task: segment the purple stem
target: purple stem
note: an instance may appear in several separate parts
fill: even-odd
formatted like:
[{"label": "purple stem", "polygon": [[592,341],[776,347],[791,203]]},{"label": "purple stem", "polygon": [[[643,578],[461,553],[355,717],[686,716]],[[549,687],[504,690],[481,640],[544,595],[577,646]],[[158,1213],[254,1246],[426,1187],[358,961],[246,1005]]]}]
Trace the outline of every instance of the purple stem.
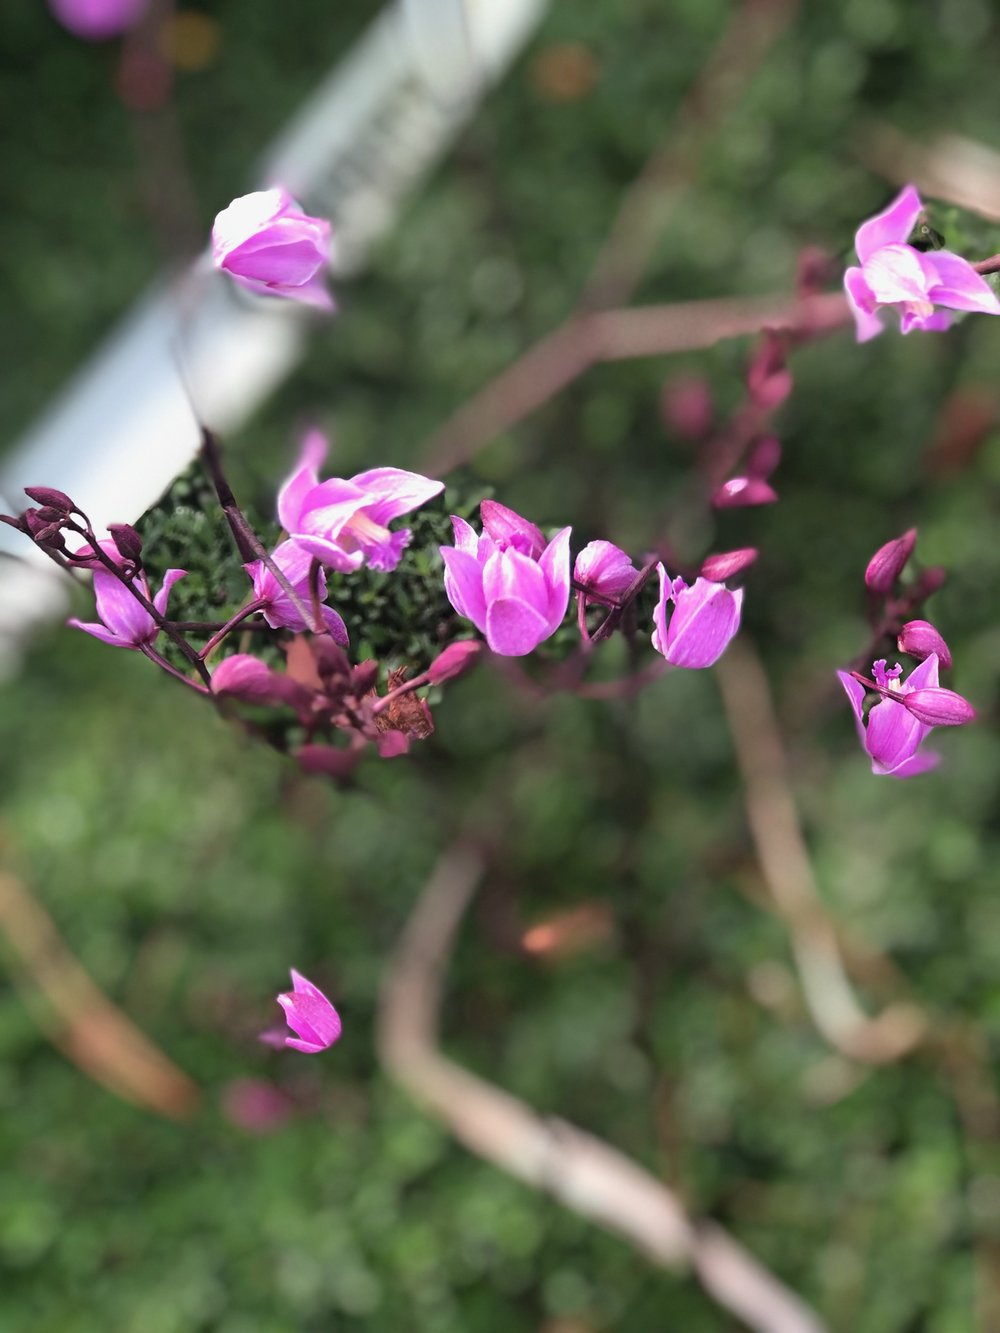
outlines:
[{"label": "purple stem", "polygon": [[203,696],[211,696],[211,690],[205,686],[192,680],[172,665],[148,644],[140,644],[140,652],[172,677],[193,690]]},{"label": "purple stem", "polygon": [[266,599],[256,599],[239,610],[215,632],[199,653],[199,658],[204,662],[215,648],[227,637],[230,632],[244,620],[267,605]]},{"label": "purple stem", "polygon": [[658,563],[658,559],[654,557],[646,562],[626,590],[619,605],[613,608],[605,619],[597,628],[591,637],[591,643],[597,643],[609,638],[619,624],[625,611],[634,600],[646,583]]}]

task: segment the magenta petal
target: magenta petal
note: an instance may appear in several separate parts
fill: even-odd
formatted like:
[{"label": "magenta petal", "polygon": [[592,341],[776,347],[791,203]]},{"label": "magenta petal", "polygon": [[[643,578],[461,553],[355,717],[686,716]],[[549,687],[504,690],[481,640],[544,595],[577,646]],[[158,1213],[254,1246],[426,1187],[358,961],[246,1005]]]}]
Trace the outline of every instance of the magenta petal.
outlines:
[{"label": "magenta petal", "polygon": [[91,622],[83,622],[75,618],[71,618],[66,622],[68,626],[81,630],[104,643],[113,646],[121,646],[132,650],[136,645],[119,637],[99,623]]},{"label": "magenta petal", "polygon": [[343,647],[349,646],[349,636],[345,623],[339,613],[332,608],[325,606],[320,610],[327,631],[337,644]]},{"label": "magenta petal", "polygon": [[364,561],[364,554],[360,549],[348,553],[336,540],[307,533],[296,533],[295,540],[302,548],[322,563],[338,572],[352,572],[360,568]]},{"label": "magenta petal", "polygon": [[667,618],[666,613],[667,605],[672,599],[672,581],[662,563],[658,563],[656,567],[659,580],[659,595],[653,614],[654,629],[651,638],[652,645],[656,651],[665,656],[667,643]]},{"label": "magenta petal", "polygon": [[539,558],[546,545],[544,536],[538,527],[508,507],[491,500],[483,500],[480,506],[480,514],[484,531],[495,544],[505,545],[512,544],[523,553],[535,559]]},{"label": "magenta petal", "polygon": [[99,569],[94,571],[93,582],[97,611],[102,622],[121,640],[135,647],[144,642],[151,641],[156,635],[156,626],[150,615],[114,575]]},{"label": "magenta petal", "polygon": [[940,761],[940,754],[934,751],[922,750],[910,758],[905,760],[893,768],[884,768],[873,761],[872,772],[878,775],[885,775],[900,779],[911,777],[928,771],[936,767]]},{"label": "magenta petal", "polygon": [[475,558],[466,551],[444,547],[440,551],[445,567],[444,587],[449,601],[458,614],[470,620],[481,633],[486,633],[486,605],[483,589],[483,569]]},{"label": "magenta petal", "polygon": [[863,705],[866,693],[865,687],[847,672],[838,671],[837,675],[848,696],[855,718],[857,732],[862,745],[867,751],[867,738],[864,724]]},{"label": "magenta petal", "polygon": [[483,569],[483,591],[488,611],[491,602],[505,598],[512,598],[525,602],[546,620],[549,607],[549,587],[541,564],[511,547],[506,550],[497,552],[488,559]]},{"label": "magenta petal", "polygon": [[954,318],[945,311],[932,311],[928,314],[903,308],[900,315],[900,323],[901,333],[905,335],[913,331],[934,332],[945,331],[950,328]]},{"label": "magenta petal", "polygon": [[453,531],[455,548],[467,553],[476,558],[478,551],[480,539],[468,522],[460,517],[452,515],[451,520]]},{"label": "magenta petal", "polygon": [[366,512],[373,522],[385,526],[392,520],[426,503],[444,490],[444,483],[415,473],[395,468],[386,467],[368,470],[351,478],[351,483],[367,494]]},{"label": "magenta petal", "polygon": [[873,760],[884,770],[891,770],[913,757],[930,728],[921,724],[902,704],[888,698],[884,698],[873,706],[868,715],[866,735],[866,747]]},{"label": "magenta petal", "polygon": [[877,304],[874,294],[868,285],[860,268],[852,267],[847,270],[844,276],[844,284],[847,297],[856,325],[856,340],[860,343],[867,342],[884,331],[881,321],[875,313]]},{"label": "magenta petal", "polygon": [[990,314],[1000,314],[1000,301],[992,288],[986,281],[965,259],[948,251],[930,252],[924,256],[925,265],[932,270],[938,281],[931,286],[930,297],[934,302],[955,309],[980,312]]},{"label": "magenta petal", "polygon": [[548,594],[547,603],[547,635],[553,634],[564,619],[569,602],[570,588],[570,547],[571,527],[566,527],[558,532],[551,540],[539,559],[538,564],[544,576]]},{"label": "magenta petal", "polygon": [[908,676],[903,686],[904,692],[920,689],[939,687],[939,660],[936,654],[932,652]]},{"label": "magenta petal", "polygon": [[168,604],[170,592],[175,583],[187,576],[187,571],[179,569],[172,568],[165,571],[162,587],[153,599],[153,604],[161,616],[165,616]]},{"label": "magenta petal", "polygon": [[486,630],[487,643],[493,652],[506,656],[521,656],[531,652],[551,632],[546,619],[531,605],[514,597],[505,597],[491,602],[487,607]]},{"label": "magenta petal", "polygon": [[637,572],[628,554],[609,541],[597,540],[588,543],[578,555],[574,566],[573,577],[576,582],[586,585],[598,596],[616,600],[621,597],[635,579]]},{"label": "magenta petal", "polygon": [[911,183],[880,213],[863,223],[856,232],[855,245],[859,260],[864,264],[876,250],[890,244],[907,242],[923,210],[923,206],[915,187]]},{"label": "magenta petal", "polygon": [[739,627],[744,591],[731,592],[724,586],[699,578],[692,587],[679,594],[667,630],[667,648],[665,656],[674,665],[694,669],[706,668],[714,664],[722,654]]},{"label": "magenta petal", "polygon": [[[296,1049],[307,1049],[311,1053],[327,1048],[339,1038],[342,1028],[341,1021],[334,1007],[321,992],[311,993],[298,991],[291,994],[285,993],[277,997],[278,1002],[284,1010],[289,1027],[297,1034],[303,1044],[296,1045]],[[294,1039],[286,1039],[286,1044],[292,1044]]]},{"label": "magenta petal", "polygon": [[312,241],[289,232],[287,238],[278,232],[265,243],[251,251],[238,250],[230,254],[223,262],[222,267],[243,277],[273,286],[300,286],[309,281],[323,264],[323,256]]},{"label": "magenta petal", "polygon": [[925,256],[906,244],[885,245],[875,252],[864,265],[863,272],[866,283],[879,304],[897,304],[907,302],[930,304],[929,288],[937,281],[936,272],[925,261]]},{"label": "magenta petal", "polygon": [[291,532],[299,528],[300,518],[309,492],[319,484],[317,471],[325,457],[327,446],[325,439],[319,431],[311,431],[306,435],[296,468],[280,489],[277,504],[278,517],[286,531]]}]

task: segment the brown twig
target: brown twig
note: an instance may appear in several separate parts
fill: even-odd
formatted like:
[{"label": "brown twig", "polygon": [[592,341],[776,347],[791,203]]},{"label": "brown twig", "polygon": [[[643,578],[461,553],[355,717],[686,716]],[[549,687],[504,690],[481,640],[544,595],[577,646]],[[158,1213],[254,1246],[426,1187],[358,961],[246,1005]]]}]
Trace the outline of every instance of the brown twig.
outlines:
[{"label": "brown twig", "polygon": [[52,920],[19,879],[0,870],[0,929],[20,961],[22,995],[50,1040],[87,1075],[122,1098],[174,1120],[190,1117],[200,1100],[199,1090],[192,1080],[165,1055],[101,992],[61,939]]},{"label": "brown twig", "polygon": [[663,1268],[693,1269],[716,1302],[759,1333],[821,1333],[822,1325],[814,1313],[715,1223],[692,1221],[675,1194],[659,1180],[605,1142],[559,1119],[541,1116],[521,1100],[453,1063],[438,1050],[438,1028],[444,972],[458,929],[484,869],[480,854],[470,847],[458,846],[443,856],[422,891],[385,976],[378,1022],[378,1046],[385,1069],[419,1102],[473,1152],[621,1236]]}]

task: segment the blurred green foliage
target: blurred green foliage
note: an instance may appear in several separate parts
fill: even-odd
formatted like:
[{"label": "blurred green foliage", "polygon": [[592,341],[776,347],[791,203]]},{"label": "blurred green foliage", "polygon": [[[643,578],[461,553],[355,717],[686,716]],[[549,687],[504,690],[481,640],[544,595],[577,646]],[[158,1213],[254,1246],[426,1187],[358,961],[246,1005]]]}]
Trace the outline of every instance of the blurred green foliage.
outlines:
[{"label": "blurred green foliage", "polygon": [[[383,962],[438,851],[470,824],[504,845],[449,975],[445,1039],[456,1056],[538,1106],[603,1135],[678,1187],[694,1211],[715,1216],[839,1328],[862,1333],[966,1333],[977,1325],[975,1261],[1000,1241],[1000,1160],[968,1130],[936,1065],[919,1057],[864,1075],[831,1054],[804,1012],[783,926],[761,907],[730,744],[711,673],[676,674],[630,704],[528,699],[489,668],[449,687],[436,731],[411,758],[363,767],[356,789],[336,793],[258,750],[133,656],[54,628],[0,695],[0,768],[5,858],[36,892],[93,977],[205,1088],[205,1108],[190,1125],[167,1125],[114,1099],[53,1051],[6,980],[0,999],[0,1333],[271,1333],[357,1329],[473,1333],[516,1328],[716,1331],[733,1327],[690,1278],[659,1273],[622,1244],[465,1154],[390,1087],[374,1063],[372,1023]],[[772,674],[817,875],[830,906],[860,938],[892,957],[929,1010],[969,1023],[989,1051],[1000,1033],[996,695],[1000,435],[955,469],[929,448],[944,401],[968,389],[994,390],[999,327],[983,318],[941,337],[887,335],[863,349],[846,333],[795,354],[796,392],[781,414],[780,504],[687,535],[692,551],[759,543],[745,620]],[[626,186],[656,144],[733,8],[726,0],[629,0],[614,6],[557,5],[531,48],[492,97],[311,347],[305,363],[232,447],[238,492],[266,516],[304,419],[330,427],[338,471],[414,461],[420,440],[466,396],[571,308]],[[890,194],[858,161],[873,116],[920,137],[944,129],[991,140],[999,34],[987,0],[855,0],[801,8],[667,224],[640,299],[667,300],[789,289],[802,244],[847,255],[856,225]],[[0,92],[10,204],[0,219],[11,284],[1,313],[5,439],[29,421],[149,278],[157,253],[143,211],[128,120],[114,93],[115,52],[72,42],[34,0],[5,12]],[[602,366],[484,452],[462,480],[549,524],[642,550],[683,479],[691,454],[662,426],[657,403],[665,373],[708,373],[722,411],[737,401],[746,345],[726,344],[701,357]],[[953,571],[932,609],[956,656],[955,684],[981,708],[981,724],[942,739],[942,771],[908,784],[871,778],[830,673],[865,641],[859,575],[875,546],[916,522],[922,559]],[[370,6],[299,0],[295,8],[221,1],[205,7],[223,26],[219,62],[179,81],[178,107],[204,223],[249,181],[257,152],[369,18]],[[345,1038],[323,1058],[271,1053],[255,1041],[293,964],[325,988],[344,1012]],[[591,899],[609,906],[616,928],[604,945],[565,962],[529,961],[512,947],[522,926]],[[219,1101],[233,1078],[274,1080],[297,1110],[273,1135],[251,1136],[225,1119]],[[551,101],[536,58],[562,41],[583,44],[598,74],[582,101]],[[1000,250],[995,228],[939,207],[930,219],[956,249]]]}]

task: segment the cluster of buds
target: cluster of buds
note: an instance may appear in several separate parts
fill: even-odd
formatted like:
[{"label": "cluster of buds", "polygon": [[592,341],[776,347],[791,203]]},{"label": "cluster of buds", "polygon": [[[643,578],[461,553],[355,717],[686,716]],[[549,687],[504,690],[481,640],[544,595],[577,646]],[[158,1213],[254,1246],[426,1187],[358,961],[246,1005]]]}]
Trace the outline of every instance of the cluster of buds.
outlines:
[{"label": "cluster of buds", "polygon": [[[872,761],[872,773],[902,778],[918,775],[938,765],[940,755],[922,748],[923,741],[934,727],[963,725],[975,719],[975,710],[963,696],[940,685],[939,672],[952,667],[952,655],[941,633],[928,620],[907,618],[944,582],[944,571],[938,568],[924,570],[909,587],[901,587],[900,579],[913,553],[917,536],[915,528],[880,547],[869,562],[865,576],[876,641],[894,638],[899,651],[920,661],[904,680],[902,665],[889,666],[885,657],[874,661],[870,677],[856,670],[837,672],[852,707],[861,744]],[[879,697],[865,716],[865,701],[870,691]]]}]

